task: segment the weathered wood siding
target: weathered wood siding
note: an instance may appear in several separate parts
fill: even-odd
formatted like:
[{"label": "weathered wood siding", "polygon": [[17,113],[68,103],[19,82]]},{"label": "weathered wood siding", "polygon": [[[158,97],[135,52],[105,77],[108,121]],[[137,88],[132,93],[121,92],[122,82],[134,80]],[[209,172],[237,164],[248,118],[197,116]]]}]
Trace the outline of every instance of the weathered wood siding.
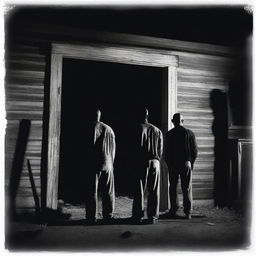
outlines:
[{"label": "weathered wood siding", "polygon": [[184,53],[179,56],[179,65],[177,79],[178,79],[177,110],[183,114],[186,127],[194,131],[198,146],[199,154],[194,166],[193,179],[193,196],[197,199],[213,199],[214,185],[214,137],[212,131],[212,125],[214,118],[210,104],[210,94],[212,90],[217,89],[226,92],[228,89],[228,81],[232,64],[228,58],[188,53]]},{"label": "weathered wood siding", "polygon": [[32,167],[33,175],[39,197],[41,192],[40,175],[41,153],[42,137],[44,89],[45,65],[45,56],[39,53],[39,47],[23,44],[16,44],[18,45],[13,45],[8,48],[5,56],[6,74],[5,82],[6,100],[6,113],[7,123],[5,145],[6,185],[8,186],[16,145],[20,121],[23,119],[27,119],[31,121],[31,126],[24,160],[23,167],[16,200],[17,207],[24,210],[28,208],[34,207],[34,203],[31,186],[29,178],[27,163],[26,159],[29,159]]},{"label": "weathered wood siding", "polygon": [[[6,62],[6,81],[5,85],[6,93],[6,113],[7,121],[5,150],[6,176],[6,186],[8,187],[10,172],[14,155],[19,126],[19,122],[23,119],[27,119],[31,120],[31,130],[27,147],[24,164],[17,197],[17,206],[21,209],[32,209],[35,205],[32,195],[32,191],[25,159],[30,159],[33,173],[38,194],[41,195],[40,167],[41,163],[42,143],[44,100],[45,81],[49,78],[45,76],[47,54],[45,49],[49,49],[51,42],[82,42],[88,39],[86,33],[73,29],[60,29],[49,26],[30,24],[17,24],[8,31],[7,36],[8,41],[7,43],[5,60]],[[227,76],[226,67],[230,65],[228,58],[224,57],[225,51],[221,48],[209,48],[209,52],[207,55],[207,47],[202,48],[204,53],[200,55],[198,47],[194,50],[194,43],[190,50],[197,53],[189,53],[184,50],[189,44],[181,45],[180,52],[178,43],[173,40],[173,55],[177,55],[179,59],[178,76],[178,94],[177,109],[184,115],[186,126],[194,131],[196,135],[199,147],[199,156],[195,166],[193,185],[193,192],[196,199],[213,199],[213,176],[214,154],[213,152],[214,140],[211,129],[213,118],[211,109],[209,105],[209,94],[212,89],[224,89],[227,84]],[[130,40],[115,35],[113,40],[117,43],[143,46],[140,40]],[[101,37],[97,32],[92,41],[104,41],[109,42],[112,40],[108,33]],[[168,46],[168,41],[164,40],[164,45],[162,49],[172,50],[172,45]],[[157,48],[149,45],[153,42],[145,40],[147,47]],[[159,45],[160,50],[161,40],[157,38]],[[214,52],[222,56],[214,56]]]}]

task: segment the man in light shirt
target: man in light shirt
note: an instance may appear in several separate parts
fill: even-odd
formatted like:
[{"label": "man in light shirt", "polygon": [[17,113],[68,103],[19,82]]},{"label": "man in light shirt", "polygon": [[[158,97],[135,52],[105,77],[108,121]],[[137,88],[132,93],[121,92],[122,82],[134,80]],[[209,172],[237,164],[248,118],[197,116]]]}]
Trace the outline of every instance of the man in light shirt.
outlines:
[{"label": "man in light shirt", "polygon": [[114,174],[114,163],[116,148],[115,135],[111,127],[102,122],[101,121],[101,111],[97,108],[95,115],[95,121],[91,127],[91,131],[89,135],[88,148],[88,176],[87,183],[86,206],[86,218],[89,223],[93,224],[97,222],[98,215],[97,211],[98,207],[98,198],[97,194],[99,185],[101,189],[102,201],[102,213],[104,221],[109,221],[113,220],[113,214],[115,202]]},{"label": "man in light shirt", "polygon": [[147,213],[148,219],[151,224],[155,223],[158,218],[159,214],[160,183],[160,160],[162,156],[163,148],[163,138],[161,130],[152,124],[148,122],[149,113],[147,109],[142,109],[138,114],[140,124],[137,130],[136,140],[135,144],[136,166],[135,189],[132,213],[132,218],[134,222],[138,224],[142,223],[142,219],[144,216],[144,197],[146,189],[148,190],[147,207]]}]

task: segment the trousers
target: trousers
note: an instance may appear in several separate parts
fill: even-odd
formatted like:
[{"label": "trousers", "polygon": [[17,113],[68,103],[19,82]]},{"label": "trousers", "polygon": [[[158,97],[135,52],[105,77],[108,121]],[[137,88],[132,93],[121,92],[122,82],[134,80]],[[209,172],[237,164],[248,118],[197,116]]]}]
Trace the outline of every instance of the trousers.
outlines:
[{"label": "trousers", "polygon": [[159,214],[159,209],[160,187],[160,164],[159,160],[149,160],[147,165],[144,168],[144,170],[139,170],[136,180],[134,198],[133,204],[132,215],[135,218],[143,218],[145,209],[144,202],[144,198],[146,190],[148,190],[147,205],[147,214],[148,218],[158,218]]},{"label": "trousers", "polygon": [[113,217],[114,208],[115,204],[115,195],[114,180],[114,176],[113,171],[97,171],[99,172],[94,172],[89,174],[87,185],[87,190],[85,203],[86,213],[86,218],[89,219],[97,219],[98,217],[98,186],[101,191],[102,199],[102,212],[103,218],[109,218]]},{"label": "trousers", "polygon": [[192,169],[187,169],[185,166],[180,168],[175,168],[173,167],[169,168],[169,180],[170,184],[169,191],[171,207],[170,212],[174,214],[175,214],[179,207],[179,202],[178,198],[177,189],[178,182],[180,177],[183,196],[183,201],[184,213],[186,214],[190,214],[192,207]]}]

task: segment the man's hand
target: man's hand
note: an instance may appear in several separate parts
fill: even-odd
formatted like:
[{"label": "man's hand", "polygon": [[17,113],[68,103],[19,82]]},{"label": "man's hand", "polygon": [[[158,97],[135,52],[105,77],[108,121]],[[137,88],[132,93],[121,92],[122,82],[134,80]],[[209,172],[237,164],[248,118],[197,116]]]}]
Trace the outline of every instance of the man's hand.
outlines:
[{"label": "man's hand", "polygon": [[191,162],[190,161],[186,161],[185,164],[186,167],[190,169],[192,168]]},{"label": "man's hand", "polygon": [[190,172],[192,168],[191,162],[190,161],[186,161],[185,164],[185,165],[187,172],[187,176],[189,174],[189,170]]}]

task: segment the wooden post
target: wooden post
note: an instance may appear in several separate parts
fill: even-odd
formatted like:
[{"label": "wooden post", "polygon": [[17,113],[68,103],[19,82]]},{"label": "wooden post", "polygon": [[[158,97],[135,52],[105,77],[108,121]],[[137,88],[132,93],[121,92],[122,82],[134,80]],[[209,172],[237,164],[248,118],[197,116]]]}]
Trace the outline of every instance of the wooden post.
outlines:
[{"label": "wooden post", "polygon": [[[165,137],[166,132],[172,128],[171,124],[171,119],[172,115],[176,112],[177,108],[177,74],[176,67],[169,66],[164,72],[164,83],[162,89],[162,129]],[[160,211],[165,211],[170,208],[169,193],[169,179],[168,168],[164,160],[162,160],[161,166],[160,189]]]},{"label": "wooden post", "polygon": [[62,72],[62,55],[56,54],[52,54],[51,61],[51,77],[50,98],[50,102],[49,131],[48,149],[47,170],[47,176],[46,207],[52,209],[57,209],[58,189],[59,162],[60,142],[59,144],[60,134],[61,112],[61,94]]}]

